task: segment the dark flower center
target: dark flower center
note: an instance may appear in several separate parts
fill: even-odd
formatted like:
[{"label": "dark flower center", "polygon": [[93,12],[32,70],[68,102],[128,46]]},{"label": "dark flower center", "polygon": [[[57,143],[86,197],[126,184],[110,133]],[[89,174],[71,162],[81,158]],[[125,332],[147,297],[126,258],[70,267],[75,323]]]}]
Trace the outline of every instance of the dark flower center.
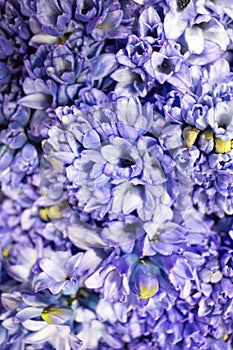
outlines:
[{"label": "dark flower center", "polygon": [[138,56],[139,55],[143,55],[144,54],[144,50],[139,46],[137,49]]},{"label": "dark flower center", "polygon": [[219,128],[227,129],[228,126],[227,123],[221,122],[223,123],[220,122],[218,126],[219,126]]},{"label": "dark flower center", "polygon": [[94,5],[92,1],[87,1],[89,0],[85,1],[84,0],[84,5],[82,10],[82,14],[84,15],[88,15],[86,14],[92,9]]},{"label": "dark flower center", "polygon": [[130,167],[136,164],[135,163],[133,160],[132,160],[128,158],[121,158],[119,166],[124,168],[126,167]]},{"label": "dark flower center", "polygon": [[177,0],[177,4],[180,9],[184,9],[186,6],[187,8],[187,6],[190,2],[190,0]]},{"label": "dark flower center", "polygon": [[165,58],[163,62],[159,67],[158,65],[158,70],[163,73],[166,74],[170,74],[174,69],[174,65],[168,60],[170,59]]}]

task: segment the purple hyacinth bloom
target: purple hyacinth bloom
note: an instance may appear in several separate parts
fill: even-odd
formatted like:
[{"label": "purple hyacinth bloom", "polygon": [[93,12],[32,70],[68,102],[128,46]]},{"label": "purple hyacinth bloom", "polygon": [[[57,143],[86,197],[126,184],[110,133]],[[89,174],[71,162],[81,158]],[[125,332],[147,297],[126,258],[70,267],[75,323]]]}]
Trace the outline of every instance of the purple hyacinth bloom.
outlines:
[{"label": "purple hyacinth bloom", "polygon": [[0,170],[2,171],[4,170],[12,163],[14,152],[9,146],[2,144],[0,144]]},{"label": "purple hyacinth bloom", "polygon": [[103,8],[101,12],[101,15],[96,17],[86,25],[87,30],[87,34],[91,34],[95,41],[99,41],[105,39],[114,39],[118,38],[119,39],[127,37],[129,33],[129,29],[126,25],[122,24],[123,20],[123,16],[124,14],[120,7],[118,2],[114,2],[108,1],[104,2],[100,1],[100,7],[103,3]]},{"label": "purple hyacinth bloom", "polygon": [[153,51],[151,46],[148,42],[147,40],[140,39],[135,36],[136,35],[132,35],[128,38],[128,42],[126,48],[119,51],[116,56],[118,62],[123,65],[132,68],[134,68],[142,66],[145,62],[149,60],[151,56]]},{"label": "purple hyacinth bloom", "polygon": [[61,84],[66,83],[70,83],[74,82],[77,77],[79,71],[77,65],[77,63],[72,53],[68,48],[64,46],[60,47],[58,45],[53,51],[49,53],[44,63],[46,67],[46,71],[49,77],[53,78],[56,81]]},{"label": "purple hyacinth bloom", "polygon": [[35,14],[36,10],[36,3],[35,1],[27,0],[23,0],[20,2],[20,6],[21,12],[24,16],[29,16],[33,14]]},{"label": "purple hyacinth bloom", "polygon": [[13,54],[14,49],[12,44],[11,41],[6,38],[2,36],[0,36],[0,59],[4,59],[9,56]]},{"label": "purple hyacinth bloom", "polygon": [[221,258],[221,264],[222,272],[225,277],[231,277],[232,279],[233,273],[233,267],[232,254],[232,250],[230,249],[228,249],[223,255]]},{"label": "purple hyacinth bloom", "polygon": [[7,93],[5,92],[0,94],[0,124],[5,126],[6,125],[11,121],[17,121],[20,125],[24,126],[27,124],[29,117],[29,110],[25,108],[21,108],[18,104],[17,102],[19,98],[20,98],[22,94],[22,90],[21,89],[18,85],[18,81],[14,80],[11,84]]},{"label": "purple hyacinth bloom", "polygon": [[9,146],[10,148],[15,149],[19,149],[26,143],[27,139],[26,135],[25,135],[23,127],[17,122],[11,122],[8,126],[8,128],[1,131],[0,134],[0,138],[1,142]]},{"label": "purple hyacinth bloom", "polygon": [[67,2],[63,0],[58,1],[56,0],[52,0],[46,1],[42,0],[38,0],[36,4],[36,14],[38,19],[41,24],[43,29],[46,33],[50,35],[59,37],[65,34],[68,24],[71,19],[72,13],[72,7],[73,1]]},{"label": "purple hyacinth bloom", "polygon": [[186,235],[187,233],[185,229],[179,225],[174,223],[170,222],[165,223],[159,226],[158,230],[156,232],[156,227],[157,225],[152,222],[144,224],[144,226],[148,236],[145,237],[144,245],[143,250],[144,255],[148,256],[153,255],[157,252],[163,255],[170,255],[174,252],[178,251],[187,241]]},{"label": "purple hyacinth bloom", "polygon": [[109,222],[106,227],[104,227],[101,233],[101,236],[105,242],[108,242],[111,246],[116,247],[120,246],[122,251],[125,253],[131,253],[133,250],[135,244],[135,240],[143,236],[144,232],[143,226],[141,221],[137,217],[136,219],[133,215],[129,215],[124,217],[122,221],[116,220]]},{"label": "purple hyacinth bloom", "polygon": [[103,289],[104,300],[111,302],[123,302],[126,298],[129,293],[128,279],[125,275],[120,275],[114,265],[110,264],[107,266],[99,269],[93,274],[85,281],[85,286],[91,289]]},{"label": "purple hyacinth bloom", "polygon": [[31,274],[32,268],[37,258],[37,254],[36,250],[29,246],[25,245],[23,249],[22,250],[22,246],[19,241],[19,243],[13,245],[10,250],[9,253],[9,258],[5,261],[5,266],[7,273],[17,281],[23,282],[25,287],[26,287],[27,283],[30,288],[31,282]]},{"label": "purple hyacinth bloom", "polygon": [[26,144],[25,144],[21,151],[17,153],[17,154],[12,165],[12,170],[15,172],[29,174],[33,173],[39,163],[38,156],[36,149],[32,144],[28,143]]},{"label": "purple hyacinth bloom", "polygon": [[51,106],[53,109],[59,105],[64,105],[68,104],[70,100],[74,100],[77,95],[79,90],[87,86],[91,86],[90,68],[91,70],[90,64],[84,56],[79,54],[76,55],[65,46],[61,46],[53,45],[50,51],[48,45],[40,45],[35,55],[31,55],[30,59],[25,62],[25,65],[29,76],[26,77],[23,83],[23,88],[26,96],[22,97],[19,101],[19,104],[31,108],[39,110],[44,110]]},{"label": "purple hyacinth bloom", "polygon": [[[114,349],[118,349],[119,345],[123,346],[123,342],[118,340],[114,338],[113,334],[109,330],[113,324],[117,323],[117,318],[113,308],[111,304],[100,299],[97,304],[94,311],[87,307],[79,306],[77,309],[75,319],[78,325],[77,332],[77,336],[81,339],[83,343],[79,350],[85,350],[87,349],[94,350],[98,347],[100,347],[100,343],[105,343],[109,346]],[[90,337],[89,334],[95,334],[95,337]]]},{"label": "purple hyacinth bloom", "polygon": [[54,252],[51,253],[50,257],[46,257],[39,259],[37,263],[39,271],[36,274],[34,281],[34,290],[37,292],[47,288],[54,294],[62,293],[66,295],[72,294],[76,293],[78,289],[77,272],[75,271],[81,259],[82,255],[80,252],[78,255],[71,256],[70,252],[57,251],[56,253]]},{"label": "purple hyacinth bloom", "polygon": [[[169,2],[169,10],[166,14],[164,21],[164,30],[166,38],[176,40],[182,35],[187,46],[187,51],[190,53],[188,61],[193,64],[202,65],[214,61],[220,57],[221,51],[225,51],[230,42],[227,32],[219,19],[212,17],[211,18],[212,10],[208,11],[204,6],[204,1],[196,2],[192,0],[187,3],[186,6],[179,7],[179,2],[174,0]],[[215,35],[211,35],[214,31]],[[197,40],[193,40],[193,38],[197,38]]]},{"label": "purple hyacinth bloom", "polygon": [[[57,299],[50,296],[47,297],[39,294],[34,294],[30,292],[25,292],[22,296],[23,302],[17,310],[13,320],[23,328],[25,334],[22,340],[24,344],[40,344],[46,341],[55,347],[69,347],[69,339],[72,332],[71,327],[67,324],[73,316],[73,311],[71,308],[61,305]],[[77,344],[80,344],[78,338],[76,338]]]},{"label": "purple hyacinth bloom", "polygon": [[[12,38],[17,35],[17,37],[15,37],[15,43],[22,44],[22,40],[27,40],[30,36],[30,32],[28,26],[28,22],[24,21],[23,17],[20,12],[19,7],[19,5],[17,1],[10,1],[6,0],[8,1],[1,2],[1,9],[2,19],[0,26],[3,31],[10,37]],[[20,51],[25,49],[25,45],[21,45],[23,46],[19,48],[19,52]]]},{"label": "purple hyacinth bloom", "polygon": [[200,277],[203,282],[206,283],[210,283],[208,282],[214,283],[218,283],[222,278],[222,274],[220,270],[219,262],[218,261],[214,259],[215,260],[210,260],[202,270],[200,273]]},{"label": "purple hyacinth bloom", "polygon": [[0,157],[0,289],[1,303],[0,326],[0,348],[6,350],[36,349],[89,350],[125,349],[132,350],[229,350],[233,348],[233,148],[232,102],[233,98],[233,1],[226,0],[0,0]]},{"label": "purple hyacinth bloom", "polygon": [[161,41],[162,35],[163,25],[159,16],[157,12],[154,8],[150,6],[150,7],[144,9],[142,13],[140,15],[138,23],[138,28],[139,36],[144,39],[151,44],[157,45],[160,44],[160,39]]},{"label": "purple hyacinth bloom", "polygon": [[196,7],[196,5],[193,0],[189,1],[184,8],[180,8],[179,3],[179,2],[175,0],[170,0],[172,1],[166,1],[169,7],[164,20],[164,28],[165,34],[168,39],[175,39],[179,38],[184,31],[188,25],[190,21],[198,15],[198,3]]},{"label": "purple hyacinth bloom", "polygon": [[130,276],[129,281],[129,287],[131,291],[135,294],[139,296],[140,299],[147,299],[153,296],[157,293],[159,288],[158,281],[156,274],[153,270],[153,267],[144,262],[137,264],[134,268]]},{"label": "purple hyacinth bloom", "polygon": [[[105,53],[107,54],[102,54],[97,57],[93,57],[91,60],[92,70],[92,78],[94,81],[98,81],[98,85],[99,83],[100,85],[104,78],[108,77],[117,67],[117,63],[116,61],[115,54],[109,53]],[[101,98],[97,100],[99,101],[97,102],[101,102]]]},{"label": "purple hyacinth bloom", "polygon": [[180,45],[178,44],[164,43],[159,52],[153,52],[150,60],[144,64],[145,70],[154,78],[160,83],[163,84],[167,81],[178,88],[179,90],[184,91],[188,89],[191,85],[191,81],[189,69],[185,62],[183,57],[180,52]]},{"label": "purple hyacinth bloom", "polygon": [[232,112],[232,101],[228,103],[222,102],[217,103],[215,107],[210,108],[206,116],[206,119],[213,131],[216,136],[217,137],[224,141],[228,141],[233,139],[233,124],[231,110]]},{"label": "purple hyacinth bloom", "polygon": [[103,6],[103,1],[101,0],[80,0],[82,1],[76,0],[76,8],[75,15],[77,19],[83,21],[83,22],[87,22],[91,20],[95,17],[101,14]]},{"label": "purple hyacinth bloom", "polygon": [[146,73],[144,69],[139,68],[131,69],[128,67],[120,67],[111,74],[111,78],[117,82],[114,93],[119,97],[125,97],[138,96],[145,97],[153,84],[151,79]]},{"label": "purple hyacinth bloom", "polygon": [[[94,108],[92,112],[94,119],[88,112],[86,120],[82,116],[85,111],[79,112],[75,107],[69,110],[61,109],[57,110],[58,115],[67,131],[57,128],[51,129],[51,139],[48,143],[54,144],[55,148],[51,155],[63,164],[67,164],[64,169],[67,180],[72,183],[77,206],[96,219],[101,220],[106,214],[116,216],[121,214],[128,215],[136,210],[141,219],[146,217],[151,218],[154,208],[158,205],[160,200],[169,202],[176,194],[174,189],[169,189],[169,196],[165,195],[166,181],[170,187],[172,180],[164,174],[171,174],[175,166],[168,155],[164,154],[155,138],[143,135],[148,129],[152,121],[152,112],[148,104],[143,109],[138,100],[122,98],[108,107]],[[58,138],[67,144],[61,150],[61,144],[58,143]],[[111,115],[112,123],[108,121]],[[131,138],[125,141],[126,136]]]}]

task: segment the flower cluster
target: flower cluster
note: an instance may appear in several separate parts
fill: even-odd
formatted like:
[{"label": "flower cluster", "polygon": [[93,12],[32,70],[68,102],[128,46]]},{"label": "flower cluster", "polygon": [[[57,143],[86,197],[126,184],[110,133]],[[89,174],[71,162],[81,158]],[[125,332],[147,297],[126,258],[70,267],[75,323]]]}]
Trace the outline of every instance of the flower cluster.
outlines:
[{"label": "flower cluster", "polygon": [[105,350],[109,349],[150,350],[229,350],[233,348],[233,118],[233,2],[225,0],[0,0],[0,277],[0,348],[4,350],[26,349],[65,350]]}]

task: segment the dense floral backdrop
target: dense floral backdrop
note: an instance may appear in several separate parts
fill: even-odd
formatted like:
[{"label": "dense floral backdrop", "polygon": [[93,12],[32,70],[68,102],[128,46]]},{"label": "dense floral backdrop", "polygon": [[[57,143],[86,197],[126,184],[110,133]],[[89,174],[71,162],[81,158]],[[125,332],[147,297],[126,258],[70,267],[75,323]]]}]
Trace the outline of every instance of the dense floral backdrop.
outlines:
[{"label": "dense floral backdrop", "polygon": [[142,350],[233,350],[233,344],[233,28],[233,1],[227,0],[0,0],[0,268],[0,348],[4,350],[93,350],[115,349]]}]

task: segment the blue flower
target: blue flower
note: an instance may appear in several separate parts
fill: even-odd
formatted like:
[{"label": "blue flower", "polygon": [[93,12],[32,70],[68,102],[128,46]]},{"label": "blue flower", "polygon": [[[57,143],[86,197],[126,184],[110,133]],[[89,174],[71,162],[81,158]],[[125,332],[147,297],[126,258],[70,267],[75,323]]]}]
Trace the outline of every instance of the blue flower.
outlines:
[{"label": "blue flower", "polygon": [[0,39],[0,59],[4,59],[9,56],[13,54],[14,49],[12,44],[10,40],[9,40],[3,36],[1,36]]},{"label": "blue flower", "polygon": [[150,60],[144,64],[145,70],[154,78],[160,83],[163,84],[167,81],[178,88],[178,90],[184,91],[188,89],[191,85],[191,79],[188,66],[184,61],[184,59],[180,52],[180,48],[181,48],[179,44],[173,44],[166,42],[168,43],[164,43],[159,52],[153,52]]},{"label": "blue flower", "polygon": [[160,41],[162,38],[163,25],[159,16],[157,12],[154,8],[150,6],[150,7],[144,9],[140,15],[138,23],[138,30],[139,36],[148,42],[156,47],[156,46],[160,45]]},{"label": "blue flower", "polygon": [[54,294],[62,293],[66,295],[73,294],[77,292],[78,288],[77,273],[75,270],[82,255],[80,252],[77,256],[71,256],[70,252],[57,251],[56,253],[52,252],[51,256],[42,258],[37,261],[38,266],[39,270],[36,274],[34,281],[34,288],[37,292],[47,288]]},{"label": "blue flower", "polygon": [[23,175],[28,174],[26,175],[33,173],[34,171],[37,167],[39,162],[38,158],[38,154],[36,149],[32,144],[28,143],[22,147],[22,148],[20,152],[18,152],[12,164],[12,170],[16,173],[20,173]]},{"label": "blue flower", "polygon": [[76,1],[76,4],[75,15],[77,19],[83,21],[83,22],[87,22],[89,21],[98,15],[100,15],[102,11],[103,6],[102,1],[90,0],[92,1],[86,0],[82,0],[80,1]]},{"label": "blue flower", "polygon": [[102,13],[101,16],[97,17],[95,21],[89,22],[87,25],[87,33],[90,34],[97,41],[105,39],[114,39],[119,38],[119,39],[128,37],[129,31],[128,27],[122,24],[123,20],[123,12],[118,6],[117,2],[113,3],[106,1],[107,6]]},{"label": "blue flower", "polygon": [[118,97],[122,97],[127,96],[125,97],[138,96],[145,97],[153,84],[152,80],[146,73],[144,69],[138,68],[133,69],[128,67],[120,67],[111,74],[111,78],[117,82],[116,86],[114,91]]},{"label": "blue flower", "polygon": [[[169,3],[169,11],[166,13],[164,21],[164,31],[167,39],[173,39],[177,40],[183,33],[183,39],[190,54],[188,60],[192,64],[202,65],[217,60],[221,55],[221,50],[225,51],[230,43],[229,37],[224,27],[221,23],[221,19],[212,17],[211,9],[206,9],[203,2],[195,2],[192,0],[187,3],[185,7],[179,8],[179,2],[174,0]],[[214,31],[215,35],[211,35]],[[193,38],[197,38],[197,40],[193,40]]]},{"label": "blue flower", "polygon": [[[52,345],[56,347],[69,346],[70,338],[72,335],[70,326],[64,324],[68,322],[73,316],[73,309],[60,305],[56,299],[43,297],[42,295],[36,295],[24,293],[23,300],[26,305],[16,313],[15,318],[20,324],[21,322],[27,333],[22,341],[27,344],[39,344],[48,341]],[[80,346],[80,341],[76,337],[76,344]],[[37,320],[33,320],[36,316]],[[38,320],[38,316],[41,318]]]},{"label": "blue flower", "polygon": [[170,255],[174,252],[179,251],[182,247],[187,242],[186,233],[186,229],[174,223],[170,222],[165,223],[159,226],[156,232],[157,225],[155,224],[157,223],[149,222],[144,225],[144,226],[148,236],[145,237],[144,245],[143,250],[144,255],[153,255],[157,252],[163,255]]},{"label": "blue flower", "polygon": [[76,67],[77,62],[74,57],[72,53],[68,48],[64,46],[60,47],[59,46],[54,48],[54,50],[49,53],[44,63],[46,67],[46,71],[47,75],[56,81],[61,84],[68,83],[74,83],[79,71],[77,65]]},{"label": "blue flower", "polygon": [[144,235],[144,231],[142,222],[139,219],[132,215],[127,216],[123,217],[122,221],[120,220],[115,220],[111,221],[105,226],[101,232],[101,236],[104,241],[109,243],[111,246],[116,247],[120,246],[121,250],[125,253],[132,253],[135,243],[137,239]]},{"label": "blue flower", "polygon": [[[203,12],[202,8],[202,4],[200,5],[200,9],[198,7],[199,3],[196,5],[193,0],[187,2],[185,7],[180,7],[179,2],[175,0],[167,1],[168,2],[168,10],[164,19],[164,28],[165,34],[168,39],[175,39],[179,38],[186,28],[191,21],[197,16],[198,16],[198,10],[202,10],[202,11],[199,12]],[[203,18],[205,18],[205,15],[208,15],[208,11],[207,14],[204,12]],[[210,16],[206,17],[210,19]]]},{"label": "blue flower", "polygon": [[[81,349],[88,349],[93,350],[100,346],[100,341],[102,342],[104,338],[108,344],[113,347],[117,340],[115,340],[109,332],[108,328],[110,325],[109,321],[114,323],[114,312],[112,308],[109,303],[105,302],[101,299],[97,305],[96,310],[91,310],[80,305],[77,309],[75,320],[78,325],[77,336],[82,340],[82,344]],[[95,337],[90,337],[89,334],[95,334]]]},{"label": "blue flower", "polygon": [[133,270],[130,276],[129,281],[129,287],[131,291],[135,294],[139,296],[140,299],[147,299],[153,296],[157,293],[159,288],[158,281],[156,274],[153,270],[153,267],[145,262],[142,261],[142,262],[136,265]]},{"label": "blue flower", "polygon": [[117,54],[116,57],[118,62],[123,65],[132,68],[138,67],[142,66],[145,62],[149,60],[151,56],[153,51],[151,46],[148,42],[147,40],[141,39],[141,40],[134,35],[130,35],[132,36],[129,36],[127,45],[125,49],[121,49]]},{"label": "blue flower", "polygon": [[25,144],[27,140],[27,136],[25,135],[23,127],[16,121],[14,122],[9,123],[8,128],[1,131],[0,134],[0,138],[1,142],[7,145],[12,149],[20,149]]},{"label": "blue flower", "polygon": [[46,33],[50,35],[59,37],[65,34],[68,24],[71,19],[72,15],[72,5],[73,1],[68,3],[63,0],[59,1],[55,0],[43,1],[45,0],[38,0],[36,4],[36,14],[38,19],[41,24],[43,29]]},{"label": "blue flower", "polygon": [[208,112],[207,111],[206,119],[209,125],[212,129],[215,135],[219,138],[224,141],[229,141],[233,139],[233,124],[231,116],[232,104],[232,100],[231,102],[225,103],[226,102],[221,102],[217,103],[215,107],[210,108]]},{"label": "blue flower", "polygon": [[39,110],[45,110],[50,107],[54,108],[60,105],[65,105],[70,103],[70,100],[74,100],[77,95],[79,90],[85,86],[91,86],[90,69],[90,65],[86,58],[79,54],[76,55],[65,46],[60,47],[56,45],[53,45],[50,51],[48,45],[42,45],[38,47],[37,54],[30,56],[30,59],[25,62],[25,65],[29,76],[24,79],[23,88],[26,96],[22,97],[19,101],[20,105]]},{"label": "blue flower", "polygon": [[2,172],[4,170],[12,163],[13,159],[14,151],[9,146],[2,144],[0,146],[0,160],[1,158],[0,164],[0,168]]},{"label": "blue flower", "polygon": [[[154,209],[159,202],[172,200],[176,195],[174,190],[169,190],[169,196],[165,192],[166,180],[170,186],[171,179],[164,174],[171,174],[175,167],[168,155],[164,154],[156,139],[143,135],[148,129],[151,123],[152,113],[148,105],[142,108],[138,100],[121,99],[110,107],[94,108],[92,112],[94,119],[88,112],[87,119],[82,118],[85,110],[81,113],[75,108],[69,110],[59,109],[57,113],[64,126],[69,132],[54,128],[51,134],[51,145],[55,142],[55,150],[52,150],[51,156],[61,162],[61,167],[63,162],[68,165],[64,168],[68,182],[73,183],[73,188],[76,198],[77,206],[96,219],[101,220],[106,214],[117,215],[121,213],[127,215],[136,210],[140,218],[151,217]],[[57,138],[59,134],[67,144],[66,149],[62,150]],[[107,121],[111,115],[112,121]],[[124,140],[128,136],[130,140]]]},{"label": "blue flower", "polygon": [[231,112],[233,97],[232,49],[233,39],[233,3],[228,0],[70,0],[0,0],[0,200],[0,291],[1,297],[0,348],[7,350],[26,348],[41,349],[91,350],[122,349],[201,350],[232,349],[233,249],[233,176],[233,128]]}]

